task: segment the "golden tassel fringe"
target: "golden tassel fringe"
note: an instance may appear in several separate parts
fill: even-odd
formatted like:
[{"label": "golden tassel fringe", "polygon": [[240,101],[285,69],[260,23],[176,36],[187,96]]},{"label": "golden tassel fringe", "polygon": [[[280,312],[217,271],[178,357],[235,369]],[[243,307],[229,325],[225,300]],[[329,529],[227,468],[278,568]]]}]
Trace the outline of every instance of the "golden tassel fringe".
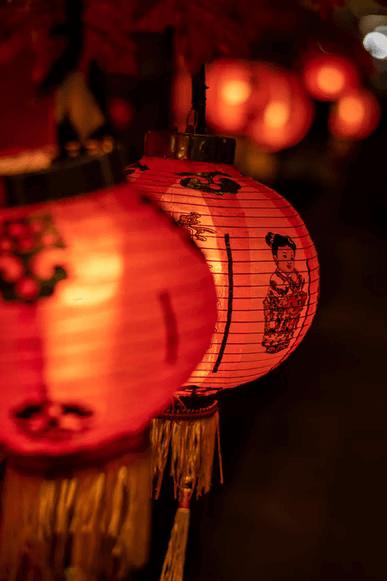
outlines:
[{"label": "golden tassel fringe", "polygon": [[183,575],[189,526],[190,514],[190,501],[192,493],[192,480],[188,478],[184,482],[184,487],[181,492],[181,497],[175,519],[160,579],[160,581],[183,581]]},{"label": "golden tassel fringe", "polygon": [[101,578],[123,580],[130,570],[141,568],[147,562],[150,525],[151,497],[151,471],[150,452],[138,456],[127,455],[107,464],[102,469],[89,469],[74,473],[74,477],[69,479],[46,479],[21,473],[8,464],[4,484],[1,530],[0,581],[58,581],[97,581]]},{"label": "golden tassel fringe", "polygon": [[190,510],[187,508],[178,508],[175,519],[162,571],[160,581],[182,581],[184,568],[186,548],[188,537],[190,514]]},{"label": "golden tassel fringe", "polygon": [[[171,475],[174,481],[174,491],[176,499],[178,493],[180,498],[187,479],[192,482],[192,489],[196,488],[196,498],[210,490],[211,484],[216,439],[219,434],[219,417],[216,405],[210,407],[214,412],[206,415],[198,413],[175,414],[169,413],[152,420],[151,435],[153,470],[155,485],[155,498],[158,498],[169,453],[171,449]],[[220,452],[220,442],[218,437],[218,444],[221,475],[221,481],[223,481]]]}]

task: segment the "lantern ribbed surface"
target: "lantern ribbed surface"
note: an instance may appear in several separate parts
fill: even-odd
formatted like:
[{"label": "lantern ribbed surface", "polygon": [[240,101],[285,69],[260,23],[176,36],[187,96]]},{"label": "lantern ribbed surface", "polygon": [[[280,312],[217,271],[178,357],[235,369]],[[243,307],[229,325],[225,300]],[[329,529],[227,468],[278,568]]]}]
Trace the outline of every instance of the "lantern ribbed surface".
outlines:
[{"label": "lantern ribbed surface", "polygon": [[[92,449],[103,450],[107,444],[140,433],[156,413],[161,412],[200,361],[209,345],[216,321],[216,298],[213,278],[202,255],[188,237],[165,214],[127,183],[96,192],[38,204],[0,210],[0,325],[3,330],[0,341],[0,438],[9,453],[29,457],[61,458],[65,455],[88,455]],[[53,428],[49,422],[50,416],[57,419]]]},{"label": "lantern ribbed surface", "polygon": [[218,319],[216,330],[209,349],[186,383],[181,393],[190,392],[194,385],[197,393],[208,394],[222,389],[235,387],[261,377],[276,367],[297,347],[311,325],[316,310],[319,290],[319,267],[315,248],[304,223],[294,208],[281,196],[271,189],[243,175],[232,165],[144,156],[140,162],[128,168],[128,179],[145,191],[187,231],[203,252],[214,278],[217,293]]}]

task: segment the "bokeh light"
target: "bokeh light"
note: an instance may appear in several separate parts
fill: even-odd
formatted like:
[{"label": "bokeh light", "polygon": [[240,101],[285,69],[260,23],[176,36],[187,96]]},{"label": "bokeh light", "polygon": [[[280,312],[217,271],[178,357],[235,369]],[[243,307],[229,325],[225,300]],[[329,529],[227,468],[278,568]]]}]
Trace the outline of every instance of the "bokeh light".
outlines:
[{"label": "bokeh light", "polygon": [[363,42],[363,46],[374,58],[379,59],[385,59],[387,56],[387,37],[384,33],[380,31],[375,30],[364,36]]},{"label": "bokeh light", "polygon": [[375,130],[379,122],[381,114],[381,110],[380,105],[376,97],[369,91],[365,89],[358,89],[346,93],[337,103],[332,109],[329,118],[329,128],[332,134],[341,138],[353,140],[363,139]]},{"label": "bokeh light", "polygon": [[241,133],[245,130],[248,119],[248,104],[252,93],[251,70],[251,64],[244,61],[229,59],[218,59],[206,68],[207,102],[207,121],[217,131],[236,133]]},{"label": "bokeh light", "polygon": [[356,66],[348,58],[338,55],[319,54],[309,58],[305,63],[303,68],[302,77],[305,87],[312,97],[318,100],[325,101],[335,101],[348,90],[356,88],[360,85],[360,76]]}]

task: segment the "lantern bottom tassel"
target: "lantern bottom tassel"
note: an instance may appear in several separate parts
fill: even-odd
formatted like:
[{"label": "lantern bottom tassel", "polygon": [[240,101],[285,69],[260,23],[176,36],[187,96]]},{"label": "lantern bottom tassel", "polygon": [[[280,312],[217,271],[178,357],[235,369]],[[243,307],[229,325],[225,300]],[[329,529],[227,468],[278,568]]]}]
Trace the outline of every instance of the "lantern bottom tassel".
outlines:
[{"label": "lantern bottom tassel", "polygon": [[187,478],[187,484],[183,491],[182,499],[177,510],[171,535],[166,556],[164,562],[162,571],[160,581],[182,581],[184,568],[185,559],[189,528],[190,514],[190,510],[189,505],[192,492],[192,483]]},{"label": "lantern bottom tassel", "polygon": [[143,567],[147,561],[150,526],[151,494],[151,461],[149,451],[138,454],[127,454],[98,468],[79,470],[67,478],[45,478],[21,472],[8,462],[5,473],[0,542],[0,581],[17,581],[21,579],[31,581],[99,581],[103,579],[121,580],[126,578],[129,572]]}]

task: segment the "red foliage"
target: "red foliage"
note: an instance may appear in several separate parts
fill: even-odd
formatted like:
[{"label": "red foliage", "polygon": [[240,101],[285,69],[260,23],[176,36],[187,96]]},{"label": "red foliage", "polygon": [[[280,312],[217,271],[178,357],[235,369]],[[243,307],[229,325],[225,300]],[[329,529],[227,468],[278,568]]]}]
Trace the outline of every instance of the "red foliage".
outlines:
[{"label": "red foliage", "polygon": [[[174,27],[176,34],[176,48],[185,58],[186,64],[193,73],[200,65],[222,55],[241,57],[248,55],[250,45],[266,30],[280,27],[289,29],[293,26],[291,18],[285,18],[285,14],[289,15],[289,3],[298,14],[303,9],[316,10],[325,18],[336,5],[343,4],[342,0],[285,0],[85,0],[83,16],[84,30],[84,46],[81,63],[84,68],[93,58],[109,73],[135,73],[135,44],[131,34],[136,31],[162,32],[168,27]],[[15,53],[26,47],[30,48],[37,56],[38,69],[36,75],[41,77],[58,55],[61,49],[59,39],[51,39],[49,34],[52,25],[63,21],[63,10],[64,0],[1,0],[0,11],[0,61],[11,61]]]},{"label": "red foliage", "polygon": [[1,0],[0,7],[0,64],[11,63],[22,51],[27,50],[36,56],[36,65],[33,74],[38,82],[45,74],[58,57],[63,48],[63,39],[58,36],[54,39],[50,33],[53,26],[64,21],[64,0],[13,0],[9,2]]}]

